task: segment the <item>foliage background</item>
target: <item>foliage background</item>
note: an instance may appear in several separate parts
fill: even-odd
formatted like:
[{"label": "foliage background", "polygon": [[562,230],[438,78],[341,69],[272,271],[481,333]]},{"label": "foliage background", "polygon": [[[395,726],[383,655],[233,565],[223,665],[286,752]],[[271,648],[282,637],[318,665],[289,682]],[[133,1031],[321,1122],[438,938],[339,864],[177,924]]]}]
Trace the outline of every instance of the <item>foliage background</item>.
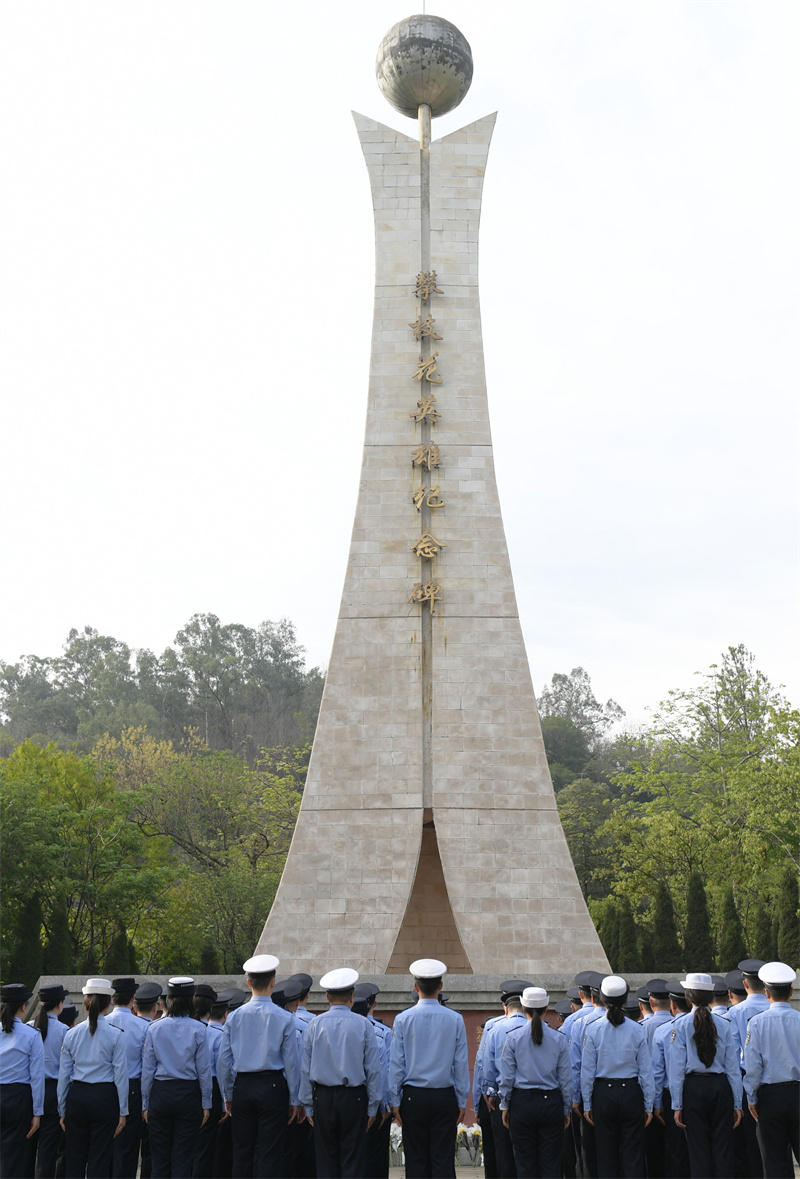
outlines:
[{"label": "foliage background", "polygon": [[[159,657],[88,629],[70,632],[62,656],[28,657],[0,671],[0,821],[2,825],[2,978],[32,984],[42,972],[236,972],[256,943],[280,880],[302,795],[324,678],[318,668],[307,669],[291,622],[223,625],[215,615],[195,615]],[[800,963],[798,888],[800,789],[800,718],[740,646],[731,648],[689,688],[672,691],[638,732],[625,728],[623,708],[614,701],[598,702],[585,669],[555,675],[539,696],[542,728],[562,822],[584,895],[614,970],[730,969],[745,955]]]}]

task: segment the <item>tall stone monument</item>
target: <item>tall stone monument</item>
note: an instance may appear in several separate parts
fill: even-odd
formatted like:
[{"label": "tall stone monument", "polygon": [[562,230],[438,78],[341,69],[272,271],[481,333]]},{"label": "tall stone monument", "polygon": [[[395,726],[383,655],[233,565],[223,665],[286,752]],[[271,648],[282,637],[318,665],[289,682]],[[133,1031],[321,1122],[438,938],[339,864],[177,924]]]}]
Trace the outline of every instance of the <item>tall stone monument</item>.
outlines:
[{"label": "tall stone monument", "polygon": [[394,26],[381,43],[377,64],[378,83],[392,105],[419,123],[419,137],[413,139],[363,116],[354,115],[371,182],[376,234],[375,300],[365,444],[348,568],[303,801],[284,873],[257,950],[277,953],[291,969],[314,973],[344,964],[372,974],[405,972],[412,959],[435,955],[455,973],[530,975],[609,967],[579,888],[556,807],[518,614],[493,467],[478,293],[478,233],[483,179],[495,115],[485,117],[439,140],[431,141],[431,119],[457,107],[472,82],[472,55],[467,41],[455,26],[434,16],[413,16]]}]

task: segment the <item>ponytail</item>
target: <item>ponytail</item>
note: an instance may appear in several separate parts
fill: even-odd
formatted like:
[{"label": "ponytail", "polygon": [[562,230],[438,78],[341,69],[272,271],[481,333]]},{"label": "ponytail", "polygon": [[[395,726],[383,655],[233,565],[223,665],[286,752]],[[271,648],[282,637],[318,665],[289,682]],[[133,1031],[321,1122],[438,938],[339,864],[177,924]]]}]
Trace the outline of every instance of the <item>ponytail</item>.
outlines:
[{"label": "ponytail", "polygon": [[693,1038],[699,1058],[704,1067],[709,1068],[715,1059],[718,1037],[718,1033],[713,1016],[709,1010],[709,1005],[713,998],[713,992],[705,991],[689,990],[685,993],[687,998],[695,1007],[693,1018]]},{"label": "ponytail", "polygon": [[46,1007],[44,1003],[40,1003],[40,1008],[35,1022],[35,1026],[42,1036],[43,1042],[47,1038],[49,1018],[48,1019],[50,1008]]},{"label": "ponytail", "polygon": [[0,1006],[0,1022],[4,1033],[11,1034],[13,1030],[14,1022],[17,1012],[22,1007],[17,1007],[9,1003],[3,1002]]},{"label": "ponytail", "polygon": [[627,997],[627,991],[625,994],[611,997],[607,996],[603,996],[604,1001],[606,1008],[606,1018],[615,1028],[625,1023],[624,1004]]},{"label": "ponytail", "polygon": [[94,1036],[97,1029],[99,1015],[106,1011],[110,1003],[110,996],[106,995],[92,994],[84,997],[84,1007],[88,1014],[88,1019],[90,1031],[90,1035]]},{"label": "ponytail", "polygon": [[541,1014],[546,1011],[546,1007],[541,1008],[524,1008],[525,1012],[530,1015],[531,1031],[531,1036],[533,1044],[537,1046],[541,1045],[543,1041],[543,1034]]}]

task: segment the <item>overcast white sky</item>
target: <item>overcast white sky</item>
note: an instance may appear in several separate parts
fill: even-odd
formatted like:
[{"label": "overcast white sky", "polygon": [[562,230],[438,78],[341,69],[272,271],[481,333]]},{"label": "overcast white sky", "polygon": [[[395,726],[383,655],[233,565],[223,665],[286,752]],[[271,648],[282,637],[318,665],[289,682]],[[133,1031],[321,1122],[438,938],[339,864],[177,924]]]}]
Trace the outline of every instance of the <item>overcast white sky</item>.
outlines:
[{"label": "overcast white sky", "polygon": [[[313,663],[326,664],[335,626],[358,484],[367,386],[373,279],[373,228],[368,180],[350,114],[351,107],[414,135],[414,125],[387,105],[374,81],[374,58],[381,36],[412,9],[396,3],[295,0],[3,0],[0,69],[2,109],[2,611],[0,657],[57,654],[70,627],[91,625],[135,645],[162,650],[193,612],[249,624],[289,616]],[[633,718],[739,641],[749,645],[763,670],[799,703],[797,533],[798,417],[798,3],[429,0],[428,9],[456,23],[473,46],[473,88],[459,109],[433,125],[438,136],[496,109],[500,111],[485,184],[481,244],[481,292],[491,413],[501,500],[534,685],[581,663],[601,697],[614,696]]]}]

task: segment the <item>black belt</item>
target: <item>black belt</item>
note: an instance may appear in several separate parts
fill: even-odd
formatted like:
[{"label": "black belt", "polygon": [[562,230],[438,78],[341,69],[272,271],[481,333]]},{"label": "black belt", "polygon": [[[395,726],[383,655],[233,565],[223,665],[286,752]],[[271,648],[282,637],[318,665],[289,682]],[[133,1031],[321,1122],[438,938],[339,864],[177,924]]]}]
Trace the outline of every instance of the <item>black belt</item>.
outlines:
[{"label": "black belt", "polygon": [[638,1077],[615,1078],[597,1077],[595,1080],[595,1084],[600,1083],[613,1086],[623,1086],[627,1084],[638,1084]]},{"label": "black belt", "polygon": [[283,1070],[270,1070],[243,1071],[237,1072],[237,1077],[283,1076]]},{"label": "black belt", "polygon": [[354,1089],[366,1089],[365,1081],[357,1085],[350,1085],[345,1083],[334,1085],[326,1085],[320,1082],[312,1082],[313,1089],[315,1090],[319,1088],[327,1090]]}]

